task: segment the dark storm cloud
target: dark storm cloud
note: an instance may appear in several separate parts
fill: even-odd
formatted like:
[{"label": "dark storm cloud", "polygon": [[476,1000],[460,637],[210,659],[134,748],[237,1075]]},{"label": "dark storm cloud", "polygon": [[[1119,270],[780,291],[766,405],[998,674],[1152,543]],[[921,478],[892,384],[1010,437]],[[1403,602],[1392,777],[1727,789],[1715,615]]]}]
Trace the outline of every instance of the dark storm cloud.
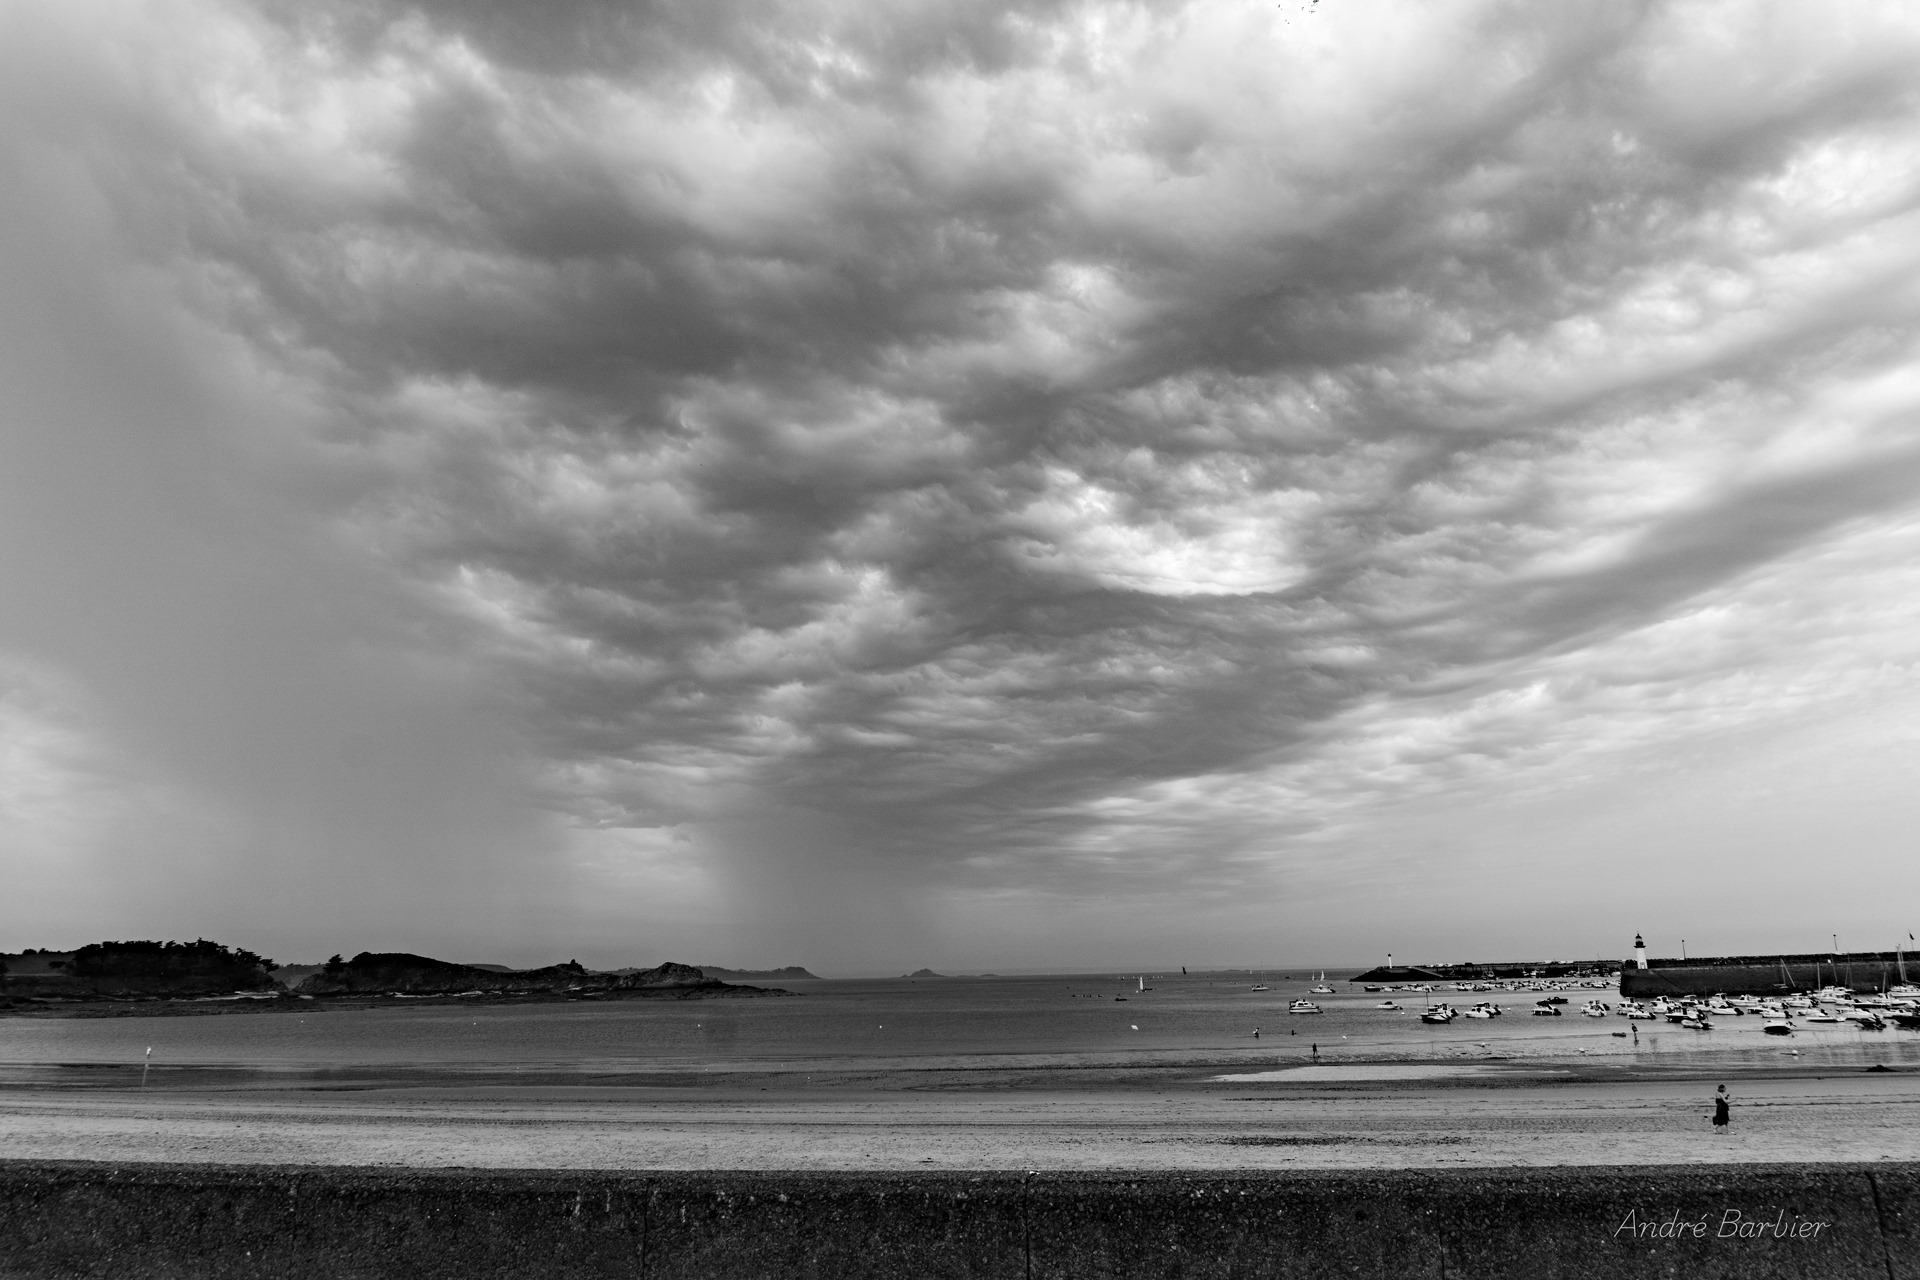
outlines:
[{"label": "dark storm cloud", "polygon": [[[463,656],[494,673],[542,761],[551,802],[586,824],[663,825],[796,806],[836,815],[871,857],[919,860],[999,885],[1051,881],[1053,863],[1112,868],[1183,830],[1182,874],[1236,882],[1246,848],[1272,848],[1344,801],[1444,773],[1445,745],[1391,751],[1369,728],[1445,695],[1498,697],[1578,653],[1657,624],[1860,521],[1913,507],[1912,390],[1897,383],[1914,338],[1914,34],[1886,16],[1727,15],[1667,6],[1246,9],[1171,5],[332,4],[177,9],[198,41],[142,70],[98,63],[75,147],[141,259],[315,405],[313,499],[334,535],[450,616]],[[1474,755],[1526,750],[1552,727],[1473,728]]]}]

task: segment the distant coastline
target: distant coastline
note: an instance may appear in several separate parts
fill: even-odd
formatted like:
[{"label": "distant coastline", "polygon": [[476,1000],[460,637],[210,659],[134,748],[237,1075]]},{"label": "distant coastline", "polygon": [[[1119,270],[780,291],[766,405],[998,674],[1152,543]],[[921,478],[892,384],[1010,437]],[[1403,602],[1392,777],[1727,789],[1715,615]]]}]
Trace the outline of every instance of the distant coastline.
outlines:
[{"label": "distant coastline", "polygon": [[805,980],[821,980],[819,976],[798,965],[772,969],[738,969],[712,965],[696,965],[709,977],[729,979],[786,980],[792,981]]},{"label": "distant coastline", "polygon": [[[360,953],[348,960],[337,954],[323,965],[279,966],[263,957],[202,939],[194,943],[103,942],[68,952],[37,950],[0,955],[0,1016],[168,1016],[260,1012],[289,1007],[378,1007],[401,1004],[740,998],[794,995],[784,989],[729,983],[694,966],[668,962],[643,970],[592,971],[575,961],[529,970],[455,963],[409,953]],[[783,977],[813,977],[796,966],[778,972]]]}]

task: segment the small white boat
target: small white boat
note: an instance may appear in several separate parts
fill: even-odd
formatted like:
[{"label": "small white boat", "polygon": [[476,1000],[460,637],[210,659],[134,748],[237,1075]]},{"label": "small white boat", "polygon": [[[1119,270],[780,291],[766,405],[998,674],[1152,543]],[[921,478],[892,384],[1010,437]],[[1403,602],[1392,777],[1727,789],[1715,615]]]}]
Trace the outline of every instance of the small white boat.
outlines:
[{"label": "small white boat", "polygon": [[1319,1014],[1323,1011],[1314,1003],[1305,999],[1295,999],[1289,1003],[1288,1014]]},{"label": "small white boat", "polygon": [[1763,1033],[1771,1035],[1792,1035],[1795,1029],[1789,1020],[1781,1018],[1769,1020],[1763,1023],[1762,1029]]},{"label": "small white boat", "polygon": [[1531,1011],[1532,1016],[1545,1016],[1558,1017],[1563,1016],[1559,1008],[1551,1005],[1536,1005]]},{"label": "small white boat", "polygon": [[1398,1011],[1402,1007],[1390,999],[1379,1003],[1372,1007],[1379,1010],[1389,1010]]},{"label": "small white boat", "polygon": [[1265,984],[1253,984],[1250,988],[1251,991],[1260,992],[1265,992],[1270,990],[1269,986]]},{"label": "small white boat", "polygon": [[1336,993],[1328,983],[1323,970],[1317,977],[1315,984],[1310,989],[1310,994],[1321,995],[1331,995]]},{"label": "small white boat", "polygon": [[1607,1016],[1608,1012],[1604,1004],[1596,1000],[1586,1002],[1581,1011],[1583,1016],[1595,1018],[1603,1018]]}]

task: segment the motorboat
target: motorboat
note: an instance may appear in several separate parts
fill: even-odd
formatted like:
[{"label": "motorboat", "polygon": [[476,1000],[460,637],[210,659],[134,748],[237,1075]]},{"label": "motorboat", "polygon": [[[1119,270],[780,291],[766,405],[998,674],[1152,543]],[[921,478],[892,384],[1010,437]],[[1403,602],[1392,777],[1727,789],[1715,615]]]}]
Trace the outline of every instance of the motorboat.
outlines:
[{"label": "motorboat", "polygon": [[1794,1028],[1791,1022],[1784,1018],[1773,1018],[1763,1023],[1761,1030],[1765,1034],[1782,1036],[1793,1034]]},{"label": "motorboat", "polygon": [[1318,1005],[1306,999],[1295,999],[1288,1004],[1288,1014],[1319,1014],[1323,1012]]},{"label": "motorboat", "polygon": [[1583,1007],[1581,1011],[1583,1016],[1595,1018],[1603,1018],[1607,1016],[1608,1011],[1602,1002],[1595,1000],[1590,1000]]},{"label": "motorboat", "polygon": [[1375,1004],[1374,1008],[1380,1010],[1389,1010],[1398,1011],[1402,1007],[1390,999]]},{"label": "motorboat", "polygon": [[1424,1010],[1421,1015],[1421,1021],[1425,1023],[1442,1025],[1451,1022],[1457,1015],[1457,1011],[1449,1004],[1443,1003]]},{"label": "motorboat", "polygon": [[1844,1020],[1837,1015],[1824,1010],[1819,1010],[1802,1015],[1802,1021],[1811,1024],[1839,1024]]},{"label": "motorboat", "polygon": [[1547,1016],[1558,1017],[1563,1016],[1560,1009],[1552,1005],[1537,1005],[1531,1009],[1531,1016]]},{"label": "motorboat", "polygon": [[1697,1014],[1682,1019],[1679,1024],[1683,1027],[1698,1030],[1711,1030],[1711,1024],[1708,1018],[1702,1014]]},{"label": "motorboat", "polygon": [[1335,990],[1328,984],[1324,971],[1320,972],[1315,983],[1310,989],[1310,994],[1319,995],[1330,995],[1335,994]]},{"label": "motorboat", "polygon": [[1269,986],[1265,984],[1253,984],[1250,988],[1251,991],[1260,992],[1265,992],[1270,990]]}]

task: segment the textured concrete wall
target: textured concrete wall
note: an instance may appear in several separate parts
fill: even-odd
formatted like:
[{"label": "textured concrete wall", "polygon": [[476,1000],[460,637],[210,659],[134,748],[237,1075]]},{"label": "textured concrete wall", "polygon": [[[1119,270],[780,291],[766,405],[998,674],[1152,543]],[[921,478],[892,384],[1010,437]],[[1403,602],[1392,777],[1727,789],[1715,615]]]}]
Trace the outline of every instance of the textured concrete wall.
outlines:
[{"label": "textured concrete wall", "polygon": [[1627,968],[1622,970],[1620,988],[1622,995],[1632,998],[1648,998],[1661,995],[1706,994],[1713,993],[1771,995],[1781,994],[1783,985],[1789,982],[1794,990],[1811,991],[1835,978],[1824,966],[1772,963],[1763,965],[1672,966],[1642,970]]},{"label": "textured concrete wall", "polygon": [[1113,1175],[542,1172],[0,1163],[0,1280],[48,1277],[295,1277],[477,1280],[482,1277],[822,1277],[1351,1277],[1791,1277],[1920,1280],[1920,1164],[1695,1166],[1654,1168]]}]

